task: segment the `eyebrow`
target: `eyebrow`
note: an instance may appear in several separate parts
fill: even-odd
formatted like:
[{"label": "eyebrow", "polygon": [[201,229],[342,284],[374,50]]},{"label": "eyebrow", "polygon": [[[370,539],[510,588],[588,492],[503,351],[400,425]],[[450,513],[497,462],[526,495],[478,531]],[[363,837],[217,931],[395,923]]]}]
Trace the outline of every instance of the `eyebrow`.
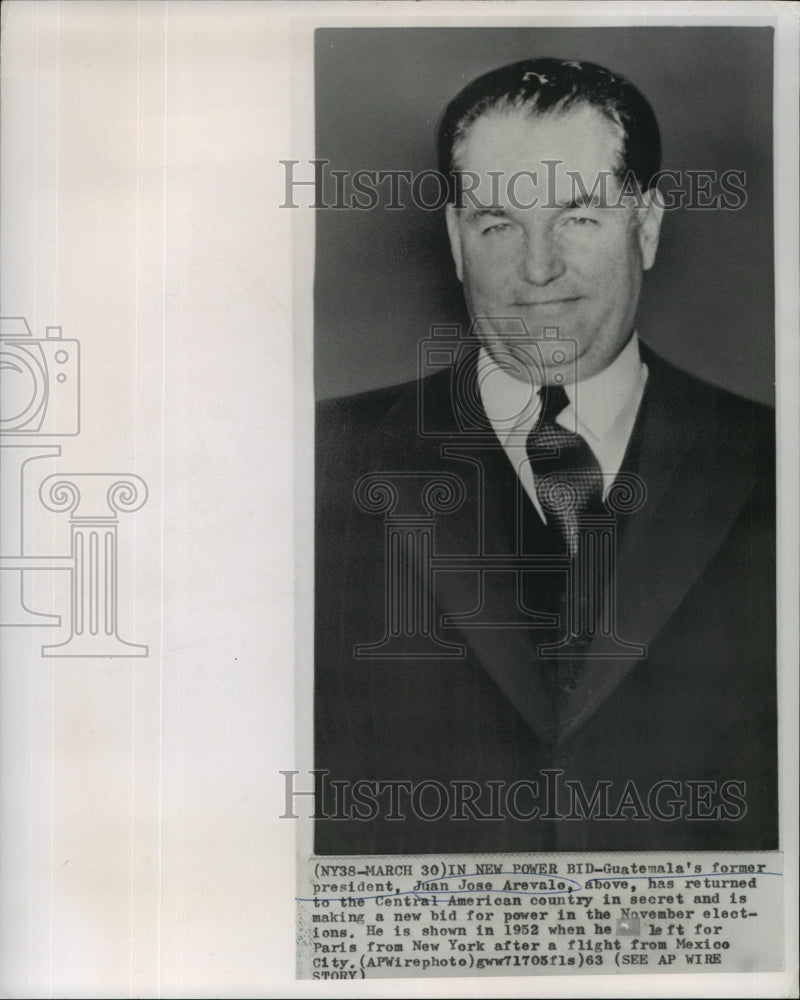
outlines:
[{"label": "eyebrow", "polygon": [[507,211],[501,207],[492,207],[477,209],[474,206],[469,208],[469,213],[471,217],[477,220],[480,220],[487,217],[492,218],[507,218]]},{"label": "eyebrow", "polygon": [[[572,198],[567,202],[561,202],[549,200],[541,206],[564,212],[572,210],[598,209],[603,207],[605,201],[596,194],[592,194],[591,198],[578,195]],[[470,218],[476,221],[480,221],[485,218],[508,218],[508,213],[506,209],[500,206],[480,208],[471,205],[465,207]]]},{"label": "eyebrow", "polygon": [[580,209],[595,208],[600,208],[603,204],[603,200],[597,195],[593,194],[591,197],[587,198],[580,195],[572,198],[569,202],[563,203],[558,202],[553,206],[565,211]]}]

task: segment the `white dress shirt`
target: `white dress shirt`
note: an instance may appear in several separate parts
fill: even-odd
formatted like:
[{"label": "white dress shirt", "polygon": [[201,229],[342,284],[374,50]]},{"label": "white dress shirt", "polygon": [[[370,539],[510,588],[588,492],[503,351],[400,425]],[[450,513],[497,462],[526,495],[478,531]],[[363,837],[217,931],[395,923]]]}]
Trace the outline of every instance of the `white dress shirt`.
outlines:
[{"label": "white dress shirt", "polygon": [[[569,430],[579,433],[588,444],[597,459],[604,477],[604,496],[620,469],[642,398],[649,370],[640,357],[638,336],[635,332],[627,345],[609,367],[584,381],[563,386],[570,403],[556,418],[557,423]],[[534,475],[526,451],[527,438],[538,419],[541,403],[538,393],[539,386],[517,379],[493,361],[486,351],[481,347],[478,363],[478,379],[481,397],[487,416],[522,484],[541,517],[546,521],[535,492]]]}]

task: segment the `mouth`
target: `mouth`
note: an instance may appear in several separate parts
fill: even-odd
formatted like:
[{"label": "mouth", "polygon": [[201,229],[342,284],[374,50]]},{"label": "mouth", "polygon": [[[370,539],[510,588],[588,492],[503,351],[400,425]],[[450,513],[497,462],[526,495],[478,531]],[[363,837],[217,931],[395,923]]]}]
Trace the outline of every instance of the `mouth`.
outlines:
[{"label": "mouth", "polygon": [[575,296],[536,301],[518,301],[513,303],[514,306],[520,308],[537,309],[558,308],[579,301],[580,296]]}]

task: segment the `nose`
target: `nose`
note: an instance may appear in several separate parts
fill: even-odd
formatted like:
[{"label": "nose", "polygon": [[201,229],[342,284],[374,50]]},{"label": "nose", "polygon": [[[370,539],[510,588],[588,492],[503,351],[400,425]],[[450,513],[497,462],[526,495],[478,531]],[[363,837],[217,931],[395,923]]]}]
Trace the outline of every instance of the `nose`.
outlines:
[{"label": "nose", "polygon": [[564,273],[565,267],[559,248],[552,233],[548,231],[530,232],[526,239],[521,269],[523,278],[530,283],[538,285],[546,285],[560,276]]}]

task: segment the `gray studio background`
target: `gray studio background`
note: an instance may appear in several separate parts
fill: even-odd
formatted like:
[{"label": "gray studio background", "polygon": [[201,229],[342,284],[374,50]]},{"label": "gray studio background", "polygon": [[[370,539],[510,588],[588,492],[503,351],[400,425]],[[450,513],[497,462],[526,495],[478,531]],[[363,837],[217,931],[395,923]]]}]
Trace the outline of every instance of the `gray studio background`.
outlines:
[{"label": "gray studio background", "polygon": [[[774,396],[774,310],[772,152],[772,29],[716,27],[574,28],[497,28],[417,28],[317,29],[315,36],[316,157],[330,161],[326,170],[422,170],[436,168],[435,127],[444,105],[467,82],[492,68],[528,57],[550,56],[595,61],[630,78],[652,103],[662,131],[663,168],[678,170],[745,170],[747,202],[739,211],[667,211],[656,266],[646,274],[637,327],[647,343],[682,368],[741,394],[770,403]],[[316,211],[315,330],[315,387],[319,399],[406,381],[416,376],[417,345],[433,323],[467,323],[460,287],[453,272],[442,210],[432,212],[413,207],[407,185],[402,188],[405,210],[391,212],[384,207],[389,193],[374,210]],[[311,188],[298,188],[294,201],[307,206],[313,196]],[[312,177],[311,166],[300,164],[296,177]],[[325,200],[334,202],[332,186]]]}]

